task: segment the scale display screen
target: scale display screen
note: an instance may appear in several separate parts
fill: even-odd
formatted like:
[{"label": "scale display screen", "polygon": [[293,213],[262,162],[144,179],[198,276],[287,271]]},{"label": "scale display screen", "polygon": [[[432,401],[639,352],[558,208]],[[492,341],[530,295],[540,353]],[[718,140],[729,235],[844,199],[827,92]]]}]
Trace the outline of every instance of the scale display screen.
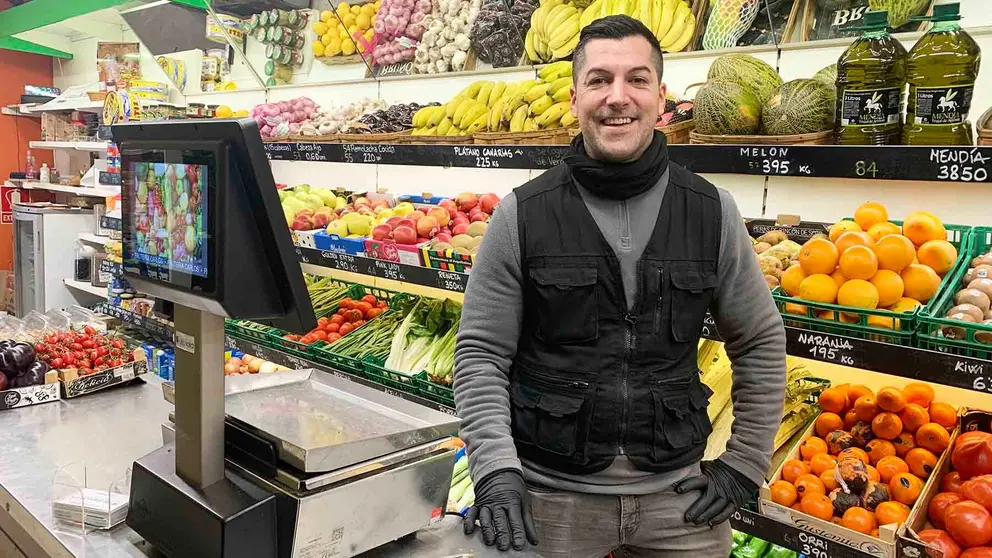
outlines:
[{"label": "scale display screen", "polygon": [[152,266],[188,273],[205,279],[208,275],[208,248],[206,240],[205,219],[208,210],[207,179],[211,169],[206,165],[175,163],[160,163],[141,162],[132,164],[132,180],[128,187],[132,189],[134,202],[131,216],[134,220],[133,259]]}]

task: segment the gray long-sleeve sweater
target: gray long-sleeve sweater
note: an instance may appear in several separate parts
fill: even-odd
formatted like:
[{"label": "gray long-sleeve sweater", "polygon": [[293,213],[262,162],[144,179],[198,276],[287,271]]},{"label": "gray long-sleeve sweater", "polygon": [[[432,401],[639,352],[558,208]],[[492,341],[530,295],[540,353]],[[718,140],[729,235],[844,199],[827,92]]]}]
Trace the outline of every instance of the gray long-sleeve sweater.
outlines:
[{"label": "gray long-sleeve sweater", "polygon": [[[504,198],[490,223],[468,282],[455,354],[454,393],[458,415],[463,419],[460,435],[467,443],[472,477],[476,480],[501,469],[521,469],[528,480],[557,489],[600,494],[635,495],[655,493],[676,481],[669,476],[636,470],[624,456],[618,456],[606,470],[590,475],[571,475],[518,459],[510,430],[509,369],[517,348],[523,316],[523,279],[517,222],[517,202],[513,192]],[[743,220],[730,194],[721,189],[722,227],[717,286],[710,310],[732,361],[734,421],[726,452],[719,458],[760,486],[763,482],[772,455],[772,441],[780,423],[785,385],[785,337],[782,322],[756,261]],[[656,186],[644,193],[622,201],[601,198],[579,187],[584,202],[620,261],[628,307],[633,307],[636,290],[636,265],[652,233],[670,176],[667,171]]]}]

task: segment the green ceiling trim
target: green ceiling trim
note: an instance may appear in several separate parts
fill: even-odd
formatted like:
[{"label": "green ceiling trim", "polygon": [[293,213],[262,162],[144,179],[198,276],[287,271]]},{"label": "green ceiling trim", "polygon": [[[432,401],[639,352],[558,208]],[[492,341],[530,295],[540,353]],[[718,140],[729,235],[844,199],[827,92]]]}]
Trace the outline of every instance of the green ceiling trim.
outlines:
[{"label": "green ceiling trim", "polygon": [[207,8],[208,0],[169,0],[173,3],[187,6],[200,9],[206,10]]},{"label": "green ceiling trim", "polygon": [[4,10],[0,19],[0,38],[7,37],[26,31],[39,28],[75,17],[96,11],[117,6],[128,2],[128,0],[33,0],[24,4]]},{"label": "green ceiling trim", "polygon": [[53,48],[28,41],[15,37],[4,37],[0,39],[0,49],[11,50],[48,56],[72,60],[73,54]]}]

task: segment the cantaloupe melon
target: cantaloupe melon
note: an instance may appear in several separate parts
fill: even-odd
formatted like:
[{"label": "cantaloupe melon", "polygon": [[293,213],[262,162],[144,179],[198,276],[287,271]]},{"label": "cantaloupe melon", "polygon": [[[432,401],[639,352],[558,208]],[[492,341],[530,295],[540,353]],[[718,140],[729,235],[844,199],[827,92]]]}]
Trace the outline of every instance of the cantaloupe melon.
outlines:
[{"label": "cantaloupe melon", "polygon": [[736,82],[750,87],[758,97],[760,103],[766,102],[775,89],[782,84],[782,79],[771,65],[755,57],[749,55],[732,53],[721,56],[714,60],[708,71],[707,80],[718,80]]},{"label": "cantaloupe melon", "polygon": [[819,81],[811,79],[799,79],[784,83],[762,107],[762,127],[767,135],[784,135],[812,133],[828,130],[833,127],[836,101],[835,90]]},{"label": "cantaloupe melon", "polygon": [[922,14],[930,3],[930,0],[868,0],[869,8],[874,11],[888,11],[888,23],[890,28],[898,28],[909,22],[910,17]]},{"label": "cantaloupe melon", "polygon": [[697,131],[702,134],[719,135],[748,135],[757,133],[760,126],[761,103],[752,89],[745,85],[736,82],[719,80],[710,80],[699,89],[694,101],[694,118]]}]

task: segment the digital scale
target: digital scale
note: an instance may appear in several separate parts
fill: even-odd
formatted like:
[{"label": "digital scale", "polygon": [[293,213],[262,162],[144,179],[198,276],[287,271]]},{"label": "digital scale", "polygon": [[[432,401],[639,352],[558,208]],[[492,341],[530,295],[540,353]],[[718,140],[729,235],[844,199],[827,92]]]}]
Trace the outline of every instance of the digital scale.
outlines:
[{"label": "digital scale", "polygon": [[127,524],[157,549],[174,558],[252,557],[305,558],[352,556],[419,530],[443,515],[456,451],[447,443],[457,430],[458,419],[314,369],[224,378],[220,369],[224,352],[224,317],[250,319],[295,331],[311,329],[316,321],[254,120],[220,120],[115,124],[112,134],[122,153],[122,225],[125,275],[138,290],[175,303],[175,441],[134,462]]}]

